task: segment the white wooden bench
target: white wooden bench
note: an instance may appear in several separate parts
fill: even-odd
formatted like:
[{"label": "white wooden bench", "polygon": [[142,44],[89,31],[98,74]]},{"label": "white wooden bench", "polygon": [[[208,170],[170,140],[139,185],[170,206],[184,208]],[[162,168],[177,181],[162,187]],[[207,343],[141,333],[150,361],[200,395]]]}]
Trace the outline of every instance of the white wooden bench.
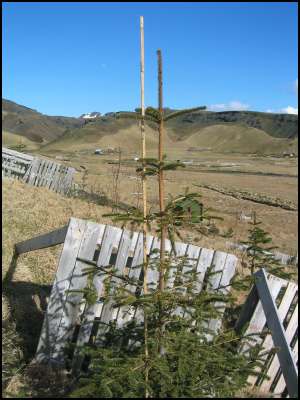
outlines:
[{"label": "white wooden bench", "polygon": [[[68,225],[57,230],[17,244],[15,253],[19,254],[64,243],[43,324],[35,359],[39,362],[56,363],[63,366],[65,362],[65,350],[73,339],[76,328],[75,350],[71,360],[73,373],[79,372],[83,360],[80,351],[84,345],[90,341],[93,327],[99,325],[96,340],[100,341],[110,321],[114,321],[120,326],[134,318],[138,320],[141,316],[138,311],[129,307],[114,308],[111,301],[104,305],[100,298],[103,293],[103,277],[95,276],[93,283],[97,289],[98,301],[91,306],[83,302],[83,292],[70,292],[70,290],[83,290],[87,283],[87,276],[81,274],[88,264],[104,267],[113,264],[120,275],[125,274],[131,278],[140,278],[143,258],[142,234],[107,225],[98,224],[94,222],[71,218]],[[276,396],[294,397],[297,378],[298,342],[298,287],[296,283],[286,281],[277,277],[265,274],[263,269],[256,273],[256,282],[245,303],[236,326],[237,333],[247,325],[245,334],[262,333],[267,327],[272,332],[264,337],[255,336],[251,342],[244,344],[240,351],[247,352],[256,344],[261,345],[265,365],[262,371],[256,370],[270,376],[270,381],[263,376],[257,377],[250,376],[248,381],[251,386],[259,386],[263,392],[271,392]],[[176,252],[176,257],[189,257],[187,267],[192,267],[198,272],[197,290],[201,292],[207,271],[218,272],[208,277],[209,289],[225,293],[230,290],[230,283],[236,269],[237,259],[234,255],[179,242],[175,242],[175,250],[167,239],[165,249],[171,253]],[[154,249],[159,249],[160,243],[156,237],[147,236],[147,251],[150,255]],[[222,324],[222,315],[218,319],[211,319],[206,325],[216,333]],[[158,279],[157,272],[149,269],[147,280],[155,289]],[[174,282],[174,274],[170,274],[166,287],[171,289]],[[125,287],[135,295],[136,286],[132,284]],[[278,354],[270,351],[275,346],[279,348]],[[224,313],[225,305],[218,304]],[[118,279],[113,278],[118,286]]]},{"label": "white wooden bench", "polygon": [[[128,322],[133,318],[138,319],[142,317],[137,310],[124,306],[120,309],[114,308],[111,302],[104,304],[101,300],[90,306],[83,303],[83,294],[78,292],[70,294],[70,290],[83,290],[87,283],[87,276],[82,274],[88,263],[94,263],[98,266],[106,266],[113,262],[119,274],[128,274],[128,277],[138,279],[141,274],[143,259],[143,238],[141,233],[124,230],[113,226],[98,224],[93,222],[71,218],[68,226],[47,234],[26,241],[15,245],[18,254],[63,243],[63,248],[58,265],[57,271],[44,320],[36,355],[36,361],[41,362],[64,363],[64,355],[66,347],[72,339],[76,325],[81,325],[76,339],[76,348],[72,362],[74,371],[80,368],[82,359],[79,353],[83,345],[89,342],[96,318],[100,323],[96,339],[100,341],[109,322],[115,320],[119,326]],[[166,240],[166,250],[171,254],[176,253],[176,257],[187,257],[184,268],[194,268],[198,273],[197,290],[201,291],[207,271],[215,272],[207,278],[209,290],[220,291],[224,294],[230,290],[230,282],[235,272],[237,261],[236,256],[221,251],[217,251],[179,242],[172,249],[171,242]],[[147,251],[150,257],[156,257],[154,249],[159,249],[160,245],[158,238],[151,236],[147,236]],[[149,268],[147,279],[153,289],[157,286],[158,279],[158,272]],[[96,276],[93,282],[98,294],[98,299],[103,293],[103,277]],[[221,326],[221,317],[208,321],[208,328],[215,333]],[[175,263],[167,283],[167,288],[172,288],[175,277],[176,267]],[[133,283],[125,288],[135,295],[136,287]],[[224,304],[220,303],[221,315],[225,308]],[[113,284],[118,285],[118,277]]]}]

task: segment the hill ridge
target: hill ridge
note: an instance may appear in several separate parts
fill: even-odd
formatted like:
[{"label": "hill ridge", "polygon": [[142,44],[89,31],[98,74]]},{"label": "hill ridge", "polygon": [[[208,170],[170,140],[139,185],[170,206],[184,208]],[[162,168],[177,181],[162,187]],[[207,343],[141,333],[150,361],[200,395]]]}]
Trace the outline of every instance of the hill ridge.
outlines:
[{"label": "hill ridge", "polygon": [[[187,149],[192,147],[209,148],[213,151],[222,152],[231,152],[269,153],[297,152],[298,124],[298,116],[287,114],[274,114],[252,111],[225,111],[217,112],[202,110],[173,118],[165,124],[168,137],[168,144],[176,147],[180,144]],[[139,134],[138,122],[135,118],[129,119],[116,119],[116,113],[108,113],[88,123],[79,118],[59,116],[48,116],[30,108],[17,104],[10,100],[2,99],[2,128],[5,133],[4,144],[9,144],[9,139],[13,142],[25,140],[33,142],[33,147],[40,146],[50,149],[66,145],[78,147],[85,145],[90,148],[111,144],[122,145],[132,151],[138,146]],[[147,121],[148,133],[153,132],[155,138],[155,125]],[[155,139],[151,139],[151,146],[156,147]],[[166,108],[166,112],[175,111],[174,109]],[[130,139],[133,143],[127,143]],[[124,136],[120,136],[123,131]]]}]

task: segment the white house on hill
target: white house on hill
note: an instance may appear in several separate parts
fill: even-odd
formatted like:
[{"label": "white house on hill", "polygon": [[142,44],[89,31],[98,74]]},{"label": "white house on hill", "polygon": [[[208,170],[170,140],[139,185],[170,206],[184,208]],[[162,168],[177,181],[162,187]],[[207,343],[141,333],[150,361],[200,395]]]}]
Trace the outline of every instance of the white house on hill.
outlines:
[{"label": "white house on hill", "polygon": [[101,116],[101,113],[99,112],[92,112],[90,113],[82,114],[79,118],[87,120],[93,119],[97,118]]}]

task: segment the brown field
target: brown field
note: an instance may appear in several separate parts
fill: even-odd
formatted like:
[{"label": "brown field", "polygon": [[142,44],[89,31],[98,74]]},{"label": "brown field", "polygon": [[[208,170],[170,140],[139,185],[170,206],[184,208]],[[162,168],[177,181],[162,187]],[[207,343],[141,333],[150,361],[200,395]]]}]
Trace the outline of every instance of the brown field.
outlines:
[{"label": "brown field", "polygon": [[[213,209],[215,214],[225,219],[218,225],[221,230],[234,229],[234,240],[245,240],[249,226],[247,222],[237,220],[237,214],[241,212],[248,214],[254,211],[266,230],[270,232],[276,246],[282,251],[293,255],[297,250],[298,212],[285,210],[281,208],[255,203],[251,201],[238,199],[195,186],[201,184],[212,185],[232,190],[242,190],[291,202],[298,206],[298,159],[266,156],[249,155],[234,153],[212,153],[211,151],[195,152],[188,151],[185,145],[181,150],[179,142],[175,143],[168,138],[166,142],[166,152],[169,160],[193,161],[183,169],[166,173],[166,194],[176,195],[184,192],[187,187],[191,191],[200,192],[205,206]],[[58,152],[47,148],[39,150],[43,155],[54,158],[58,154],[65,156],[69,161],[65,163],[73,166],[77,169],[76,180],[79,184],[82,180],[82,170],[79,166],[84,166],[88,171],[86,179],[87,186],[114,199],[117,195],[119,200],[134,206],[141,204],[141,186],[135,171],[136,163],[132,160],[139,153],[129,149],[126,140],[118,142],[121,149],[121,161],[118,182],[116,182],[116,176],[118,172],[118,165],[109,163],[118,161],[118,156],[109,154],[103,155],[94,155],[93,151],[96,147],[81,144],[80,148],[72,149]],[[155,177],[148,177],[149,207],[157,207],[157,181]],[[212,241],[202,237],[213,248],[223,245],[222,238],[214,237]],[[151,143],[149,156],[156,156],[154,148]],[[134,148],[137,149],[138,140]]]},{"label": "brown field", "polygon": [[[289,158],[267,157],[234,153],[192,152],[186,147],[167,139],[166,151],[170,160],[194,161],[184,169],[166,173],[166,202],[169,195],[176,195],[186,190],[201,192],[204,207],[212,209],[211,213],[224,219],[215,223],[219,231],[213,235],[205,236],[191,230],[182,231],[183,240],[205,247],[228,251],[227,241],[237,242],[246,239],[249,223],[237,219],[240,212],[248,214],[255,211],[258,219],[262,221],[262,227],[269,232],[280,251],[294,255],[297,249],[298,212],[256,203],[227,196],[208,189],[199,188],[194,185],[205,184],[233,190],[246,190],[250,192],[275,197],[298,204],[297,188],[298,184],[297,174],[298,158]],[[33,252],[20,256],[11,281],[4,289],[2,299],[4,373],[3,386],[5,397],[13,397],[20,394],[25,389],[31,393],[30,397],[37,397],[42,394],[31,386],[26,388],[27,382],[24,374],[35,351],[43,318],[43,310],[46,305],[41,304],[41,294],[53,281],[61,246]],[[72,197],[67,198],[43,188],[31,187],[20,182],[3,179],[3,278],[10,268],[14,244],[40,234],[59,228],[66,224],[71,216],[90,220],[101,223],[112,223],[111,219],[103,217],[103,214],[111,212],[111,207],[106,207]],[[105,195],[110,199],[135,206],[141,206],[141,184],[135,171],[136,163],[133,158],[138,155],[138,137],[131,143],[132,135],[129,131],[127,136],[118,136],[116,143],[121,147],[121,162],[119,166],[117,154],[93,155],[94,149],[98,147],[107,148],[111,143],[108,136],[100,145],[81,142],[69,147],[47,147],[31,152],[54,159],[58,156],[68,161],[62,162],[76,168],[75,182],[81,187],[85,183],[85,190]],[[151,177],[147,179],[148,191],[148,206],[157,210],[157,178]],[[149,156],[155,156],[157,141],[155,137],[149,145]],[[233,228],[233,235],[230,239],[222,236],[229,228]],[[85,167],[87,171],[85,179],[81,167]],[[241,257],[241,252],[229,250],[234,253]],[[43,392],[44,397],[52,393]],[[247,393],[246,397],[254,397]]]}]

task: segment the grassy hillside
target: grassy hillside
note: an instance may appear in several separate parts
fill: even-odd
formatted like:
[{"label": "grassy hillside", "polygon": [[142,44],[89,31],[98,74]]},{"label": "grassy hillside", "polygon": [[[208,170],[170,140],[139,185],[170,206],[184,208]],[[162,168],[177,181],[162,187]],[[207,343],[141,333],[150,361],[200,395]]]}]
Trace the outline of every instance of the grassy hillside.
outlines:
[{"label": "grassy hillside", "polygon": [[73,128],[82,126],[82,122],[76,118],[50,116],[44,115],[32,109],[17,104],[8,100],[2,99],[2,129],[7,132],[13,133],[40,144],[54,139],[60,136],[65,132],[67,128]]},{"label": "grassy hillside", "polygon": [[298,115],[278,114],[257,112],[243,111],[211,112],[205,111],[201,111],[184,116],[180,116],[174,120],[170,120],[168,125],[173,131],[176,136],[181,139],[189,136],[202,128],[210,126],[223,125],[234,125],[259,129],[273,137],[284,138],[294,138],[298,136]]},{"label": "grassy hillside", "polygon": [[218,152],[233,152],[246,153],[269,154],[279,154],[285,151],[296,152],[298,151],[298,140],[296,139],[275,138],[269,135],[260,129],[247,127],[248,126],[239,126],[232,124],[225,125],[221,124],[204,128],[194,133],[186,139],[183,143],[192,147],[208,147]]},{"label": "grassy hillside", "polygon": [[[184,136],[181,140],[173,129],[167,126],[166,129],[165,143],[170,155],[176,157],[180,153],[184,153],[189,149],[208,148],[212,151],[223,153],[248,153],[265,154],[281,154],[284,152],[298,152],[298,139],[275,138],[271,136],[259,129],[231,123],[232,124],[224,124],[214,125],[202,128],[194,132],[188,136]],[[75,129],[69,131],[61,137],[41,147],[42,152],[49,151],[53,152],[66,151],[92,150],[98,147],[103,148],[111,147],[116,148],[121,147],[122,151],[126,153],[139,153],[140,145],[140,131],[137,121],[124,119],[125,120],[115,120],[112,118],[107,118],[96,123],[91,123],[80,129]],[[147,148],[152,154],[156,152],[158,141],[158,135],[157,131],[153,125],[146,125],[146,132]]]},{"label": "grassy hillside", "polygon": [[[180,149],[184,151],[191,147],[205,147],[217,152],[231,152],[269,154],[281,154],[286,151],[297,152],[298,122],[298,116],[294,115],[239,111],[219,112],[198,111],[193,113],[175,118],[166,123],[166,145],[176,152]],[[4,99],[2,105],[2,115],[3,129],[6,133],[3,142],[6,146],[11,142],[18,141],[19,137],[8,136],[8,133],[19,136],[36,143],[46,151],[69,151],[87,149],[92,149],[96,147],[121,147],[123,151],[130,153],[138,152],[140,143],[140,133],[138,121],[134,119],[116,119],[114,115],[102,117],[85,125],[82,120],[75,118],[46,116],[36,111]],[[147,126],[147,146],[150,151],[156,147],[157,141],[157,133],[155,125],[150,122]],[[32,148],[32,143],[28,143],[28,149]],[[165,113],[173,111],[166,108]]]},{"label": "grassy hillside", "polygon": [[[101,148],[121,148],[124,153],[140,153],[141,134],[138,122],[134,120],[122,119],[115,120],[111,118],[104,119],[99,122],[91,123],[80,129],[76,129],[68,132],[60,138],[49,143],[41,147],[41,152],[54,151],[58,152],[64,150],[69,152],[83,150],[92,150],[98,147]],[[147,146],[147,150],[153,153],[157,153],[158,137],[158,133],[156,129],[147,125],[146,128]],[[174,151],[181,149],[185,149],[186,146],[179,142],[174,141],[166,134],[165,141],[166,146]]]},{"label": "grassy hillside", "polygon": [[22,145],[26,146],[26,150],[28,150],[28,151],[37,149],[40,147],[39,143],[38,143],[20,135],[13,133],[5,131],[2,131],[2,146],[7,147],[12,147]]}]

